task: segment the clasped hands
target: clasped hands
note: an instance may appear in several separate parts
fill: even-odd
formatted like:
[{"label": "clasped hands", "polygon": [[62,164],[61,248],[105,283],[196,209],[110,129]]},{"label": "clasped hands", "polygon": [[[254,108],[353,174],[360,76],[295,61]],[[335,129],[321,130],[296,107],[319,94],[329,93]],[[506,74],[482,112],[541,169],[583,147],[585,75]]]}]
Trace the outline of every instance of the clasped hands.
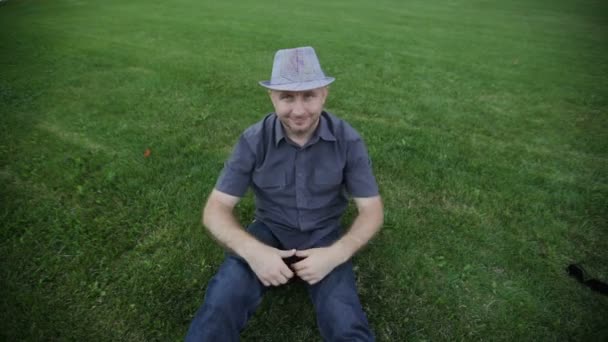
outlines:
[{"label": "clasped hands", "polygon": [[[245,259],[260,281],[266,286],[279,286],[288,282],[295,274],[310,285],[316,284],[320,281],[336,267],[347,260],[345,253],[338,245],[334,245],[327,247],[313,248],[305,250],[282,250],[264,245],[246,258]],[[304,258],[299,261],[291,264],[291,268],[282,260],[294,256]]]}]

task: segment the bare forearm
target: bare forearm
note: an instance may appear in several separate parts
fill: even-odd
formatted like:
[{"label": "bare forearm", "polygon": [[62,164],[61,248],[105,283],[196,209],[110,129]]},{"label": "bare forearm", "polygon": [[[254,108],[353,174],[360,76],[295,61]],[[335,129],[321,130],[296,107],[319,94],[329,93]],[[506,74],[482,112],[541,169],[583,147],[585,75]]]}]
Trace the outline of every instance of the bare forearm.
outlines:
[{"label": "bare forearm", "polygon": [[221,204],[213,203],[208,203],[203,212],[203,224],[214,238],[222,245],[242,257],[246,258],[248,251],[261,243],[245,231],[233,214],[231,209],[226,207]]},{"label": "bare forearm", "polygon": [[214,238],[218,240],[224,246],[243,258],[249,265],[260,281],[265,286],[278,286],[285,283],[293,276],[293,272],[289,268],[282,259],[290,257],[295,254],[295,250],[286,251],[265,245],[246,232],[238,222],[233,213],[233,209],[238,202],[239,198],[222,192],[217,190],[213,190],[203,211],[203,223]]},{"label": "bare forearm", "polygon": [[350,228],[344,236],[335,243],[335,246],[340,250],[341,254],[345,261],[352,257],[354,254],[367,244],[380,229],[383,223],[383,211],[381,202],[379,200],[377,204],[364,210],[360,210],[359,213],[353,222]]}]

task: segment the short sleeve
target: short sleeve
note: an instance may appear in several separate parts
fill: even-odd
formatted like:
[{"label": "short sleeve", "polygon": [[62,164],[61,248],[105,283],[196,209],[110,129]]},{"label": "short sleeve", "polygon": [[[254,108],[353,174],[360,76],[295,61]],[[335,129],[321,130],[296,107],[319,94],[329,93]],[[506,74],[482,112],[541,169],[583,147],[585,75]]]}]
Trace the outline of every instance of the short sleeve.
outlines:
[{"label": "short sleeve", "polygon": [[345,180],[346,188],[352,197],[372,197],[379,194],[377,183],[373,173],[371,161],[364,143],[360,138],[349,142],[347,153],[347,160],[345,170]]},{"label": "short sleeve", "polygon": [[217,190],[236,197],[243,197],[247,190],[251,181],[251,177],[255,162],[255,156],[245,137],[242,134],[229,159],[225,162],[224,167],[220,174],[215,186]]}]

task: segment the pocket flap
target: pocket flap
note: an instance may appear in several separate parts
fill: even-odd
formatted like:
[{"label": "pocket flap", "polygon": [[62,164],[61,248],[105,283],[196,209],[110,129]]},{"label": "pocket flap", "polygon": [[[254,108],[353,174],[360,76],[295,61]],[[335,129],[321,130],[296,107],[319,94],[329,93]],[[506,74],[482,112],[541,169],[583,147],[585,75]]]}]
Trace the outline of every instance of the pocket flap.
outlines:
[{"label": "pocket flap", "polygon": [[263,188],[283,187],[285,184],[285,177],[284,173],[266,172],[254,172],[253,177],[252,176],[253,181],[258,187]]},{"label": "pocket flap", "polygon": [[314,175],[314,184],[324,184],[337,185],[342,183],[342,172],[333,170],[315,170]]}]

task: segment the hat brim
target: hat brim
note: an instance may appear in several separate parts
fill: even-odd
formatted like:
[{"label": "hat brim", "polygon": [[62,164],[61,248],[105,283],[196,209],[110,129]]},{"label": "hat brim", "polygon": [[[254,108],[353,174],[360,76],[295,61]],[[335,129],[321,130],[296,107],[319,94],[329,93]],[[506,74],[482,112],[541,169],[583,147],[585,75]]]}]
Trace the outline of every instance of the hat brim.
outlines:
[{"label": "hat brim", "polygon": [[335,78],[331,77],[325,77],[324,79],[304,82],[289,83],[281,84],[272,84],[271,81],[260,81],[259,84],[264,87],[268,89],[282,91],[304,91],[319,88],[326,86],[335,81]]}]

